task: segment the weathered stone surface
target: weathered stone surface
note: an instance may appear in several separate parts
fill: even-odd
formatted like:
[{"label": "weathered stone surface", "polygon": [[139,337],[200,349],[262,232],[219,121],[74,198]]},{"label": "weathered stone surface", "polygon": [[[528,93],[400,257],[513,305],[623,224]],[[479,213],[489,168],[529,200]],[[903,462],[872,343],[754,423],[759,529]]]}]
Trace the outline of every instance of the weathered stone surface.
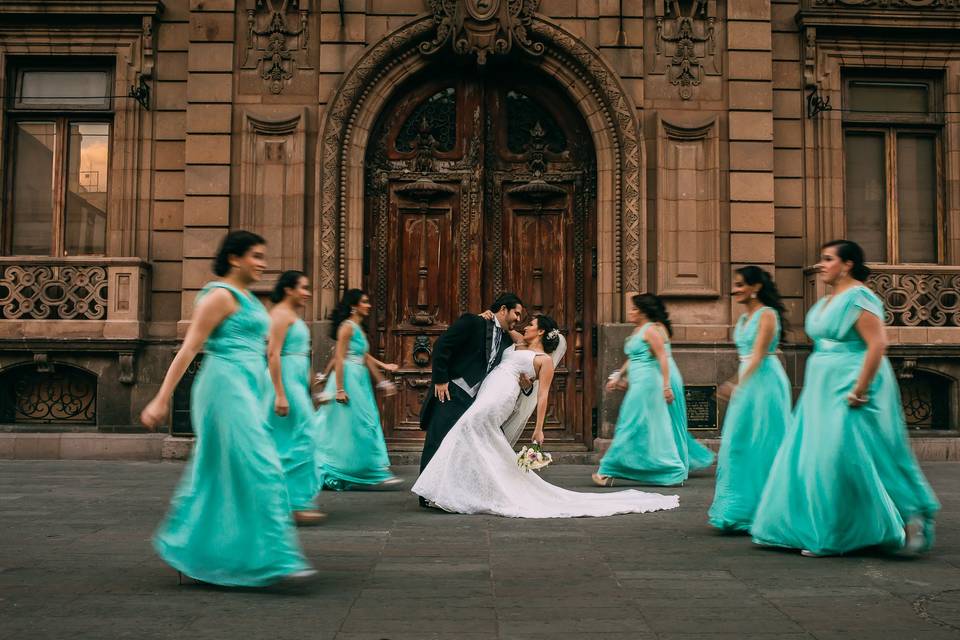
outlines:
[{"label": "weathered stone surface", "polygon": [[[760,549],[745,536],[718,536],[703,521],[714,490],[711,476],[699,474],[671,492],[680,495],[680,508],[669,512],[567,520],[517,520],[484,516],[464,516],[421,510],[409,491],[322,493],[319,506],[331,515],[323,526],[297,531],[305,554],[321,575],[314,589],[298,596],[177,584],[177,574],[155,556],[148,541],[185,466],[181,463],[78,461],[2,461],[0,471],[0,542],[17,552],[4,556],[0,580],[4,615],[0,638],[216,638],[231,637],[342,640],[734,640],[891,639],[950,640],[957,635],[942,623],[953,619],[945,594],[960,581],[955,551],[960,543],[960,496],[950,489],[960,483],[960,464],[934,463],[923,466],[943,502],[936,547],[929,556],[909,562],[869,553],[817,561],[794,552]],[[576,491],[600,491],[590,484],[591,467],[563,466],[546,469],[544,477]],[[417,475],[414,467],[397,469],[409,483]]]}]

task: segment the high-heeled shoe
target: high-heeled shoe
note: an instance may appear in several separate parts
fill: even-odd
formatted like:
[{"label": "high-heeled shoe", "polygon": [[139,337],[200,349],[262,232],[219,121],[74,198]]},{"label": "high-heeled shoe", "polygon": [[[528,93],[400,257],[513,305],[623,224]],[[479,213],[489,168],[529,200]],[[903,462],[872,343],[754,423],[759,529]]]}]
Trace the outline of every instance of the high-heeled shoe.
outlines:
[{"label": "high-heeled shoe", "polygon": [[372,488],[375,490],[390,490],[399,488],[399,486],[403,484],[403,479],[396,477],[392,477],[377,484]]},{"label": "high-heeled shoe", "polygon": [[605,476],[595,471],[592,475],[592,480],[595,485],[602,487],[614,487],[614,477],[610,476]]},{"label": "high-heeled shoe", "polygon": [[286,575],[271,585],[272,589],[285,592],[301,592],[307,590],[315,584],[319,575],[317,571],[313,569],[306,569]]},{"label": "high-heeled shoe", "polygon": [[319,525],[327,519],[327,514],[317,510],[301,510],[299,511],[294,511],[293,516],[295,524],[299,527]]}]

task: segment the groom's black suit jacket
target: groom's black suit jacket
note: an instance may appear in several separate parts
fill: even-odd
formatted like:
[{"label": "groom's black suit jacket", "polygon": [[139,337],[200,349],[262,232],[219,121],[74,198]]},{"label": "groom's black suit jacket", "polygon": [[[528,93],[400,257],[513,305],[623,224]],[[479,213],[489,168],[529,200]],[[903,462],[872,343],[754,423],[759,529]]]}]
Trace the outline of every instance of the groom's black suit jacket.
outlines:
[{"label": "groom's black suit jacket", "polygon": [[[433,385],[448,383],[462,377],[471,388],[482,381],[487,373],[487,366],[492,345],[495,323],[474,314],[464,314],[453,323],[436,341],[433,348],[432,365],[432,381]],[[420,411],[420,429],[428,430],[436,400],[433,388],[429,388]],[[492,366],[499,364],[503,353],[512,343],[509,333],[504,331]]]}]

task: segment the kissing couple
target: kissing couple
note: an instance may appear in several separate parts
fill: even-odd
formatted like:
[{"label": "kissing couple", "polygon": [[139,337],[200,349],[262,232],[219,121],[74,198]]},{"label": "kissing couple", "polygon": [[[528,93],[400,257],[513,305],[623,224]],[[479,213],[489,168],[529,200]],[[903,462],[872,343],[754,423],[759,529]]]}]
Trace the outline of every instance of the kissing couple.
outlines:
[{"label": "kissing couple", "polygon": [[522,301],[513,293],[502,293],[482,315],[463,314],[436,341],[433,358],[432,393],[428,392],[421,409],[420,426],[426,433],[419,478],[411,491],[419,495],[422,505],[462,514],[487,514],[521,518],[558,518],[639,513],[677,508],[679,497],[629,490],[606,493],[584,493],[564,490],[518,467],[514,447],[535,408],[536,414],[533,442],[543,443],[543,430],[554,373],[566,352],[566,340],[552,317],[538,313],[519,331],[524,310]]}]

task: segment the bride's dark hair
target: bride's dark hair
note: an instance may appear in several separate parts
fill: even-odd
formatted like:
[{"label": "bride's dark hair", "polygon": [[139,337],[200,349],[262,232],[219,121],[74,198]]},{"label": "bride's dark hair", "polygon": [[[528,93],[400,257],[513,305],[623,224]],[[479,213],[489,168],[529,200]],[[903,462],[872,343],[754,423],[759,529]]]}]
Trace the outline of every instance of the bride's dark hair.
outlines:
[{"label": "bride's dark hair", "polygon": [[538,329],[544,331],[541,342],[545,352],[549,354],[556,350],[560,342],[560,333],[558,325],[550,316],[539,314],[534,317],[537,322]]}]

